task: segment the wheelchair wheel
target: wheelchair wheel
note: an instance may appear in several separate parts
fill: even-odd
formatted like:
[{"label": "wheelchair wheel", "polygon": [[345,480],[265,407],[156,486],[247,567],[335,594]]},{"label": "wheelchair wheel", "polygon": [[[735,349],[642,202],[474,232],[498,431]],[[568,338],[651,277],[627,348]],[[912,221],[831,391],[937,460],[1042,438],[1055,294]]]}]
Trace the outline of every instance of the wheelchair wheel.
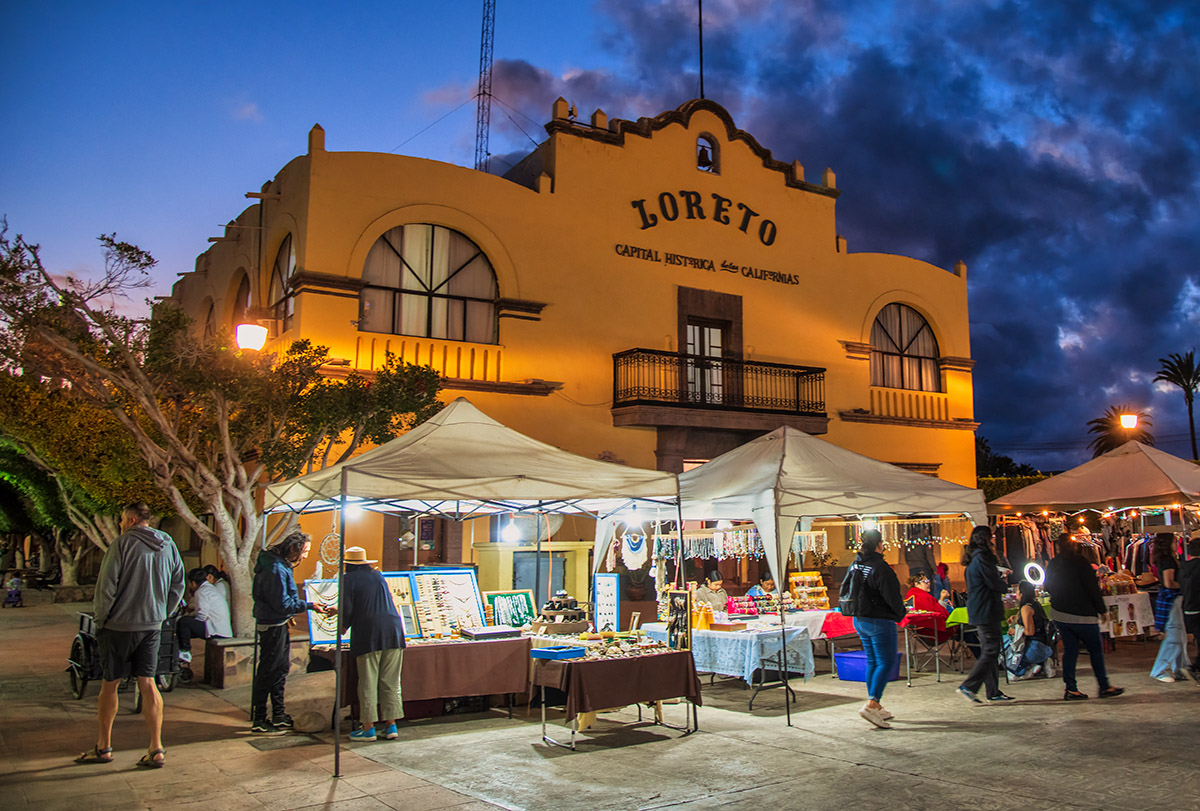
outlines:
[{"label": "wheelchair wheel", "polygon": [[167,674],[160,674],[156,675],[155,680],[157,686],[160,692],[165,693],[171,692],[176,686],[179,680],[179,671]]},{"label": "wheelchair wheel", "polygon": [[68,671],[69,675],[71,692],[75,699],[82,699],[88,682],[84,669],[85,657],[86,655],[82,639],[77,636],[73,641],[70,653]]}]

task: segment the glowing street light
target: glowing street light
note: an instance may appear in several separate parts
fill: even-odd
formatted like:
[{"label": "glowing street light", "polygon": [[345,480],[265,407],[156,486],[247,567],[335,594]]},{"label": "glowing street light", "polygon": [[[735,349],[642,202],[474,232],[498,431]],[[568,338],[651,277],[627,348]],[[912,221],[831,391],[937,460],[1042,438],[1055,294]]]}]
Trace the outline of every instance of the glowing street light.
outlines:
[{"label": "glowing street light", "polygon": [[259,324],[245,323],[236,325],[235,332],[236,343],[240,349],[258,351],[262,349],[266,342],[268,334],[268,328]]},{"label": "glowing street light", "polygon": [[1137,427],[1139,419],[1138,414],[1121,414],[1119,417],[1119,421],[1122,428],[1127,430],[1131,430]]}]

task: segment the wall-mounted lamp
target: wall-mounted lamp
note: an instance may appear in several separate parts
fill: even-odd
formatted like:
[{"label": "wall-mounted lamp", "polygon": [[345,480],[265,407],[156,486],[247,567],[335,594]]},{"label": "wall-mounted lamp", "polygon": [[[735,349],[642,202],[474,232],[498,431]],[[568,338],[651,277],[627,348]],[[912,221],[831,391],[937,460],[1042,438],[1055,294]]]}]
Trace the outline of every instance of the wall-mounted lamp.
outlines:
[{"label": "wall-mounted lamp", "polygon": [[262,349],[266,342],[269,330],[266,326],[254,323],[243,323],[237,325],[235,329],[235,338],[239,349],[258,351]]}]

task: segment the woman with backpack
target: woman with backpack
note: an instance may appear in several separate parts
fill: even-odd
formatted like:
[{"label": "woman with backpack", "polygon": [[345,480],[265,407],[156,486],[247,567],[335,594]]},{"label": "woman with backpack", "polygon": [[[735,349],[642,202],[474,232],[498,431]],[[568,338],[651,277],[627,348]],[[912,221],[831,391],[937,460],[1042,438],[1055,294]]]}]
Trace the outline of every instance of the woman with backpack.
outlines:
[{"label": "woman with backpack", "polygon": [[865,680],[869,699],[858,714],[876,727],[887,729],[892,726],[887,722],[895,716],[881,706],[881,699],[892,669],[897,663],[897,624],[906,614],[897,576],[879,552],[883,537],[878,530],[867,530],[861,534],[861,549],[845,575],[839,594],[842,614],[853,618],[855,629],[861,638],[867,661]]}]

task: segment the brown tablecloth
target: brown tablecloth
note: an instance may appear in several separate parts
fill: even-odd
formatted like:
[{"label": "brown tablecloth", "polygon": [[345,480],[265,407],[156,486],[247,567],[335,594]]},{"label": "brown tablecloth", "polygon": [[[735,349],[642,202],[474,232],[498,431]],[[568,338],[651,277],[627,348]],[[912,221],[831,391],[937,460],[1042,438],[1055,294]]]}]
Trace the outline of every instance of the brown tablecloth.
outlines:
[{"label": "brown tablecloth", "polygon": [[[432,699],[527,692],[528,687],[528,664],[530,660],[530,641],[526,638],[498,640],[407,645],[404,652],[401,674],[401,691],[404,702]],[[343,704],[356,706],[358,677],[355,659],[343,651]],[[313,654],[332,661],[334,650],[314,650]]]},{"label": "brown tablecloth", "polygon": [[556,688],[566,693],[566,722],[572,721],[579,712],[591,712],[643,702],[685,697],[694,704],[702,705],[700,683],[690,651],[673,651],[665,653],[615,659],[585,660],[536,660],[533,675],[533,685]]}]

